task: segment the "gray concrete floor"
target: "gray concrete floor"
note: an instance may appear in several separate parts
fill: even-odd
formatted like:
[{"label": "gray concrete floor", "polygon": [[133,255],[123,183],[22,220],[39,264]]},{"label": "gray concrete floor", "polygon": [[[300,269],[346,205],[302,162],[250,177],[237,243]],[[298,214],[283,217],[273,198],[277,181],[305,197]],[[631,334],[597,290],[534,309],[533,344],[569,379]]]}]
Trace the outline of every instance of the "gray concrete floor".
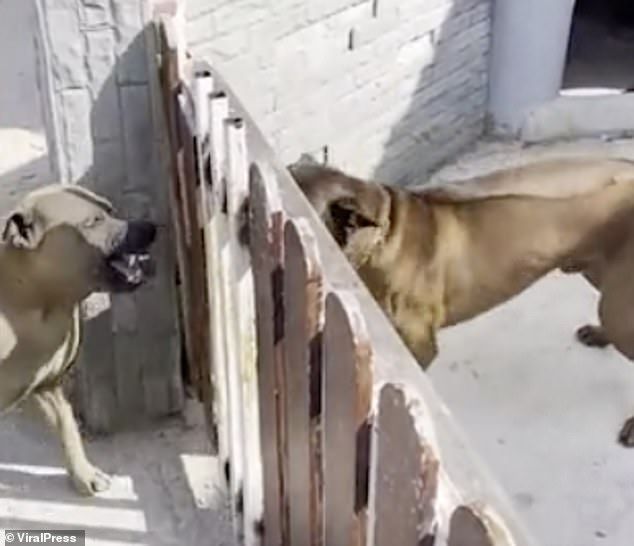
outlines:
[{"label": "gray concrete floor", "polygon": [[[433,382],[478,451],[509,494],[518,512],[544,546],[632,546],[634,532],[634,450],[621,448],[615,440],[623,420],[634,413],[634,365],[612,349],[589,349],[577,343],[573,336],[577,327],[596,318],[597,293],[581,276],[553,273],[509,302],[467,323],[442,331],[440,337],[440,355],[429,371]],[[465,176],[500,166],[552,155],[607,154],[632,157],[632,141],[586,141],[582,142],[524,148],[518,145],[485,144],[439,173],[439,179]]]},{"label": "gray concrete floor", "polygon": [[472,441],[473,445],[509,494],[519,514],[544,546],[631,546],[634,532],[634,450],[618,446],[616,437],[623,420],[634,413],[634,365],[611,349],[587,349],[574,340],[575,327],[595,318],[596,296],[582,277],[555,274],[542,281],[511,302],[470,322],[444,331],[440,337],[440,356],[432,366],[431,375],[436,387]]},{"label": "gray concrete floor", "polygon": [[79,497],[71,488],[61,464],[61,457],[55,438],[44,429],[16,414],[0,422],[0,528],[29,529],[83,529],[87,531],[86,544],[92,546],[148,545],[229,546],[233,544],[231,526],[214,459],[208,453],[202,426],[185,426],[181,420],[174,420],[155,428],[87,441],[87,448],[91,461],[115,476],[110,490],[93,498]]}]

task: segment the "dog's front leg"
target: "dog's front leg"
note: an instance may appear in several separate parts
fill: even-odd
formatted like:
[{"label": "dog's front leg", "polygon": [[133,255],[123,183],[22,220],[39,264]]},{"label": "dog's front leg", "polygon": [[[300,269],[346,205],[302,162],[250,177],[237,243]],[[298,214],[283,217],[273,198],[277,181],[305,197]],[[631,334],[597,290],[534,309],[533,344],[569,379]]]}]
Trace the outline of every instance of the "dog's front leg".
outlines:
[{"label": "dog's front leg", "polygon": [[76,488],[81,494],[90,495],[106,490],[110,484],[110,477],[89,462],[86,456],[76,420],[71,407],[59,385],[49,389],[37,391],[31,396],[31,402],[44,416],[47,423],[57,431],[61,440],[68,472],[71,479]]},{"label": "dog's front leg", "polygon": [[434,317],[438,315],[434,310],[432,306],[424,302],[418,305],[412,305],[407,299],[393,294],[383,306],[400,336],[423,370],[426,371],[431,364],[437,354],[436,333],[436,327],[434,323]]},{"label": "dog's front leg", "polygon": [[425,327],[418,324],[407,323],[401,324],[395,324],[397,332],[398,332],[410,351],[416,359],[421,368],[426,371],[431,364],[437,354],[437,349],[435,331],[431,326]]},{"label": "dog's front leg", "polygon": [[631,417],[626,420],[619,433],[619,442],[624,446],[629,448],[634,447],[634,417]]}]

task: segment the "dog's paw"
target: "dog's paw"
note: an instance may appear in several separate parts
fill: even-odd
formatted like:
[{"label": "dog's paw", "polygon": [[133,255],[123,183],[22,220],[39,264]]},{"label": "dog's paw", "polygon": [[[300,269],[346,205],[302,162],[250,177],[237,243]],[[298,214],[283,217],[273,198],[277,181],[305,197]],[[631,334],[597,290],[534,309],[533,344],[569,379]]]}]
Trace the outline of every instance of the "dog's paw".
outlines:
[{"label": "dog's paw", "polygon": [[604,330],[599,326],[589,325],[585,325],[577,329],[576,336],[579,342],[587,346],[603,348],[610,344],[610,343],[606,336]]},{"label": "dog's paw", "polygon": [[629,448],[634,447],[634,417],[630,417],[630,418],[626,420],[619,433],[618,441],[622,445]]},{"label": "dog's paw", "polygon": [[83,495],[91,496],[97,493],[105,491],[109,488],[111,481],[111,477],[96,467],[89,465],[84,468],[71,474],[71,478],[76,489]]}]

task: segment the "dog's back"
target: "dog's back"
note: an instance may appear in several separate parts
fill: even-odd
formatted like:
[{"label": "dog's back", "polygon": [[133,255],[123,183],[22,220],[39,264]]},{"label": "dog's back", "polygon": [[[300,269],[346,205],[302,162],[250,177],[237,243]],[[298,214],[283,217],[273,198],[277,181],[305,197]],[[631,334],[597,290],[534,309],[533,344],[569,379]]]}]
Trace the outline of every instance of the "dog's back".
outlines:
[{"label": "dog's back", "polygon": [[613,183],[634,182],[634,162],[622,159],[561,158],[563,159],[548,160],[496,171],[482,176],[443,184],[436,187],[424,187],[418,191],[437,201],[458,202],[497,197],[525,196],[552,199],[564,199],[598,191]]}]

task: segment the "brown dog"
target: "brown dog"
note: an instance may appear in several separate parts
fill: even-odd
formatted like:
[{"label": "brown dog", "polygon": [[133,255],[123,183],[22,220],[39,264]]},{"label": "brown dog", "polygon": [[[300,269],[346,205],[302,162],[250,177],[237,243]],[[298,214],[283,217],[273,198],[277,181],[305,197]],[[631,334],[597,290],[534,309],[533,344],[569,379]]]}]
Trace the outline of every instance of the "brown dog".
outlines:
[{"label": "brown dog", "polygon": [[43,417],[57,433],[61,441],[69,475],[78,491],[89,496],[108,487],[110,478],[87,459],[73,412],[62,390],[63,377],[74,362],[80,341],[78,304],[93,291],[130,292],[141,286],[153,269],[148,249],[155,237],[156,228],[152,223],[144,221],[128,221],[116,217],[109,201],[81,187],[55,185],[42,188],[26,196],[5,221],[0,238],[0,414],[20,406]]},{"label": "brown dog", "polygon": [[[561,159],[500,171],[470,181],[415,191],[362,181],[326,167],[303,164],[291,165],[290,170],[342,249],[424,369],[436,355],[436,330],[471,318],[515,296],[551,270],[559,268],[566,272],[581,272],[601,293],[599,308],[600,326],[581,326],[576,335],[586,345],[603,346],[610,343],[631,360],[634,356],[634,163],[623,160],[595,160]],[[618,439],[626,446],[634,446],[634,417],[624,424]]]}]

